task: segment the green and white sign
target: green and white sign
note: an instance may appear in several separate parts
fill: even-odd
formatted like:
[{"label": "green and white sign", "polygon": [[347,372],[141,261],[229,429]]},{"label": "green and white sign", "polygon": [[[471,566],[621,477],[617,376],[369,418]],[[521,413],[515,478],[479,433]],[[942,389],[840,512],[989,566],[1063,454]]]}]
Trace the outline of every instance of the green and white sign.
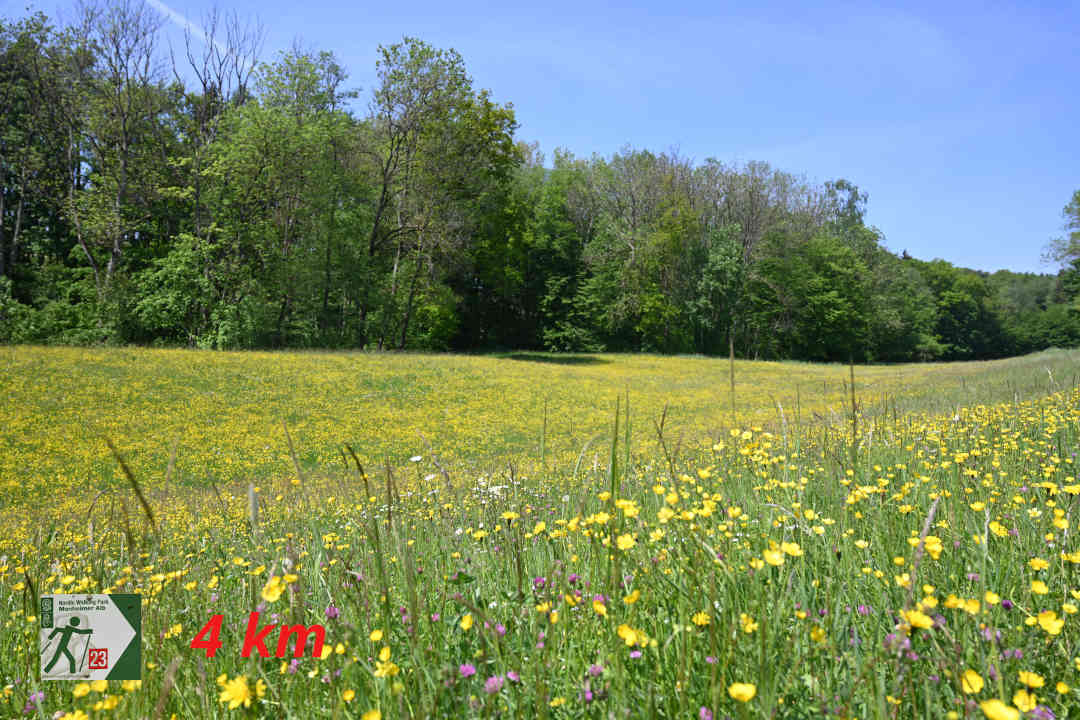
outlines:
[{"label": "green and white sign", "polygon": [[40,621],[39,641],[41,680],[100,679],[136,680],[141,678],[141,596],[136,594],[46,595],[40,597],[39,617]]}]

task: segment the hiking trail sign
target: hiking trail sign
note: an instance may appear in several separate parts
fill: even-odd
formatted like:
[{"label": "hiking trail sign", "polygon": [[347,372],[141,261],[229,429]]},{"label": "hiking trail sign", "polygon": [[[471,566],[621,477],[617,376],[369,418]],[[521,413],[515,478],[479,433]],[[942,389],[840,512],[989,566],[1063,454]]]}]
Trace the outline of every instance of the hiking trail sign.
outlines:
[{"label": "hiking trail sign", "polygon": [[40,597],[39,617],[40,623],[39,640],[41,679],[46,680],[114,680],[139,680],[141,675],[141,596],[137,594],[93,594],[89,595],[44,595]]}]

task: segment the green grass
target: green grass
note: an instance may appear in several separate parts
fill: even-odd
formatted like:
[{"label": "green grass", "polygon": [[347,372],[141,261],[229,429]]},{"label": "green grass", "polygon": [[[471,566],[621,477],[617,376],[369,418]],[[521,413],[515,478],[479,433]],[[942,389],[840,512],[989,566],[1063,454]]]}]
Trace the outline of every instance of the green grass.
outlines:
[{"label": "green grass", "polygon": [[[860,415],[854,457],[844,367],[740,362],[738,428],[730,427],[725,363],[711,359],[610,356],[572,364],[529,358],[77,351],[18,348],[3,351],[19,378],[2,388],[37,405],[8,414],[3,448],[19,447],[17,521],[0,545],[0,716],[82,711],[93,717],[359,717],[376,708],[385,717],[783,717],[934,718],[994,716],[993,699],[1022,706],[1020,670],[1043,677],[1035,703],[1062,717],[1079,717],[1078,613],[1075,456],[1080,418],[1076,352],[1057,351],[998,363],[855,368]],[[35,592],[137,591],[145,595],[143,686],[83,691],[76,683],[37,681]],[[324,623],[331,654],[323,660],[242,659],[239,652],[248,613],[259,608],[291,623]],[[113,434],[151,500],[155,531],[107,452],[75,453],[85,437],[66,424],[78,416]],[[267,461],[207,487],[218,449],[237,449],[234,464],[261,443],[270,447]],[[210,660],[188,645],[214,612],[225,615],[221,650]],[[218,676],[266,685],[248,709],[222,703]],[[72,478],[66,498],[42,493],[51,479],[26,464]],[[174,429],[184,428],[171,481],[163,480]],[[294,470],[278,416],[288,420],[302,478]],[[259,509],[254,525],[247,509],[247,481],[258,487]],[[367,478],[339,455],[345,441],[356,450]],[[549,405],[544,465],[538,460],[545,399]],[[970,669],[984,687],[967,694],[959,676]],[[671,413],[662,444],[654,426],[667,402]],[[734,683],[753,683],[755,698],[741,703]],[[268,583],[295,574],[277,599]],[[193,418],[209,409],[220,411],[203,429]],[[65,447],[67,466],[46,455]],[[91,514],[85,499],[103,492]]]}]

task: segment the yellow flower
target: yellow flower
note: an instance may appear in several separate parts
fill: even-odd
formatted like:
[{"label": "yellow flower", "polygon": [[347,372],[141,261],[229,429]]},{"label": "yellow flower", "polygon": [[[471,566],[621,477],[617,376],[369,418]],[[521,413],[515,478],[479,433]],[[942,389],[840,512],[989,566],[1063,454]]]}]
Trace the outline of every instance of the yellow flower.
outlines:
[{"label": "yellow flower", "polygon": [[352,701],[355,697],[356,692],[352,689],[346,689],[342,695],[343,700],[348,703]]},{"label": "yellow flower", "polygon": [[1068,684],[1060,680],[1056,685],[1056,691],[1060,694],[1064,695],[1069,693],[1071,688]]},{"label": "yellow flower", "polygon": [[1039,613],[1037,620],[1040,627],[1050,635],[1058,635],[1061,631],[1064,624],[1064,620],[1057,617],[1056,612],[1047,610]]},{"label": "yellow flower", "polygon": [[93,708],[95,711],[99,711],[103,710],[108,711],[114,709],[119,704],[120,698],[117,696],[106,694],[101,701],[94,704]]},{"label": "yellow flower", "polygon": [[382,720],[382,715],[380,709],[371,709],[362,714],[361,720]]},{"label": "yellow flower", "polygon": [[276,602],[280,597],[285,587],[285,583],[282,582],[281,578],[274,575],[264,587],[261,593],[262,599],[269,603]]},{"label": "yellow flower", "polygon": [[697,612],[692,618],[692,622],[699,627],[703,627],[709,624],[710,620],[709,616],[704,612]]},{"label": "yellow flower", "polygon": [[734,683],[728,687],[728,694],[734,699],[740,702],[746,703],[753,699],[756,694],[756,686],[751,683]]},{"label": "yellow flower", "polygon": [[1019,671],[1018,676],[1021,683],[1030,688],[1042,688],[1046,682],[1043,677],[1033,672],[1027,671]]},{"label": "yellow flower", "polygon": [[89,684],[85,682],[77,684],[73,689],[73,696],[76,698],[80,698],[85,696],[89,693],[91,689]]},{"label": "yellow flower", "polygon": [[1041,558],[1036,557],[1029,560],[1028,564],[1031,569],[1035,571],[1046,569],[1050,565],[1047,561]]},{"label": "yellow flower", "polygon": [[461,618],[460,622],[460,626],[462,630],[467,631],[473,626],[473,618],[471,613],[467,613]]},{"label": "yellow flower", "polygon": [[803,555],[803,552],[798,543],[792,542],[782,542],[780,546],[781,550],[787,555],[794,557],[798,557]]},{"label": "yellow flower", "polygon": [[1035,708],[1037,704],[1037,697],[1032,693],[1025,689],[1020,689],[1013,695],[1013,703],[1020,711],[1025,713],[1029,712]]},{"label": "yellow flower", "polygon": [[265,684],[260,678],[257,682],[254,692],[249,686],[246,676],[241,675],[225,683],[219,697],[219,702],[223,704],[228,703],[229,709],[234,709],[242,705],[246,708],[250,708],[252,700],[256,697],[261,698],[265,693]]},{"label": "yellow flower", "polygon": [[623,598],[623,602],[628,605],[636,603],[639,598],[641,593],[639,589],[635,589],[628,595]]},{"label": "yellow flower", "polygon": [[594,600],[592,604],[593,609],[596,614],[601,616],[606,617],[607,613],[606,607],[602,602],[598,600]]},{"label": "yellow flower", "polygon": [[980,692],[984,686],[984,681],[978,673],[973,670],[969,669],[962,674],[962,689],[964,693],[971,694],[976,694]]},{"label": "yellow flower", "polygon": [[902,611],[901,616],[908,624],[915,628],[928,629],[933,628],[933,620],[926,614],[918,610],[913,610],[909,611]]},{"label": "yellow flower", "polygon": [[627,533],[618,536],[616,542],[618,549],[625,551],[633,547],[637,543],[631,534]]},{"label": "yellow flower", "polygon": [[765,561],[769,564],[775,566],[781,566],[784,562],[784,555],[780,550],[766,549],[762,554]]},{"label": "yellow flower", "polygon": [[1007,705],[997,698],[980,702],[980,707],[988,720],[1018,720],[1020,714],[1018,710],[1012,707]]},{"label": "yellow flower", "polygon": [[108,685],[106,680],[95,680],[90,683],[90,687],[94,692],[99,693],[103,693],[108,689]]},{"label": "yellow flower", "polygon": [[753,619],[752,617],[745,613],[740,613],[740,624],[744,633],[750,634],[757,630],[759,626]]},{"label": "yellow flower", "polygon": [[374,643],[380,642],[383,637],[383,631],[380,629],[374,629],[369,635],[369,640]]},{"label": "yellow flower", "polygon": [[941,539],[935,536],[929,535],[925,538],[923,547],[931,556],[935,561],[939,558],[943,549],[943,545]]},{"label": "yellow flower", "polygon": [[399,666],[392,662],[387,662],[385,663],[376,661],[376,670],[373,673],[374,676],[380,678],[392,677],[397,675],[400,671]]},{"label": "yellow flower", "polygon": [[826,638],[826,633],[824,629],[820,626],[814,626],[810,632],[810,636],[812,640],[819,643],[823,643]]},{"label": "yellow flower", "polygon": [[380,650],[376,664],[376,668],[373,674],[376,677],[382,678],[395,676],[399,673],[400,669],[396,664],[390,661],[391,655],[391,650],[389,646],[385,646]]},{"label": "yellow flower", "polygon": [[1047,594],[1049,591],[1047,585],[1043,581],[1039,580],[1034,580],[1031,584],[1031,591],[1036,594],[1043,595]]}]

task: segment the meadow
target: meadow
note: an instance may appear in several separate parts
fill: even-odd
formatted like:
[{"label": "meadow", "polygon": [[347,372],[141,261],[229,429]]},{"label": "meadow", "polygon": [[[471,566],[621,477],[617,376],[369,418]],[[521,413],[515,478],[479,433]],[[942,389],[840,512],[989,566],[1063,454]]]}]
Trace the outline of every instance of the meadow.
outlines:
[{"label": "meadow", "polygon": [[[734,407],[727,361],[700,357],[502,355],[462,356],[325,353],[221,353],[163,350],[9,347],[0,349],[0,608],[0,715],[48,717],[410,717],[959,718],[1080,717],[1079,549],[1070,526],[1078,493],[1075,459],[1080,413],[1080,351],[1057,351],[993,362],[858,367],[736,361]],[[144,596],[142,682],[87,683],[38,681],[36,596],[49,592],[138,592]],[[326,642],[318,658],[240,657],[246,625],[253,609],[267,622],[325,626]],[[190,643],[215,613],[225,616],[213,658]]]}]

